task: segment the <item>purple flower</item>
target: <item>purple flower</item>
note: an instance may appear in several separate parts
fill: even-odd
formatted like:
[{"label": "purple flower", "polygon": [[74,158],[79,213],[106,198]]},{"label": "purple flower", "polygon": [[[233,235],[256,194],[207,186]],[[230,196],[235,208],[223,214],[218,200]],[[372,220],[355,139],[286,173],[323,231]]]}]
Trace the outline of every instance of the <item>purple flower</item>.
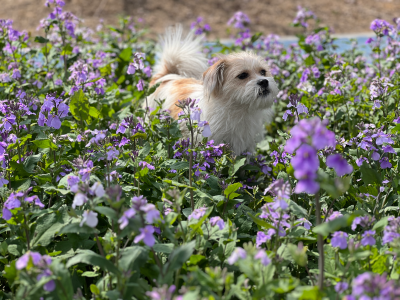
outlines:
[{"label": "purple flower", "polygon": [[343,216],[341,212],[337,211],[332,212],[329,216],[329,217],[326,218],[327,221],[331,221],[335,219]]},{"label": "purple flower", "polygon": [[134,242],[137,243],[142,240],[147,246],[152,247],[153,247],[155,243],[155,239],[153,235],[154,231],[155,231],[153,226],[149,225],[146,225],[144,228],[140,228],[141,233],[137,236],[135,237]]},{"label": "purple flower", "polygon": [[143,71],[146,75],[149,79],[150,78],[152,73],[151,67],[149,65],[147,68],[146,66],[143,70]]},{"label": "purple flower", "polygon": [[303,192],[305,193],[314,194],[318,192],[320,187],[318,183],[315,180],[316,176],[312,173],[307,173],[303,174],[302,179],[300,179],[296,185],[294,192],[298,194]]},{"label": "purple flower", "polygon": [[353,167],[349,164],[347,162],[340,154],[333,154],[328,157],[326,162],[327,166],[333,168],[336,172],[338,176],[343,176],[343,175],[351,173],[353,171]]},{"label": "purple flower", "polygon": [[319,160],[315,149],[311,146],[307,144],[304,144],[300,146],[296,152],[296,154],[291,160],[292,165],[295,170],[295,177],[297,178],[301,176],[297,175],[296,176],[296,172],[306,173],[309,172],[314,172],[318,170],[319,164]]},{"label": "purple flower", "polygon": [[11,211],[6,208],[3,208],[2,211],[2,218],[7,221],[11,219],[12,218],[12,214]]},{"label": "purple flower", "polygon": [[231,265],[233,265],[239,258],[244,259],[245,259],[247,255],[245,250],[243,248],[239,247],[238,247],[232,252],[231,256],[227,259],[227,262]]},{"label": "purple flower", "polygon": [[285,151],[291,154],[300,146],[304,143],[309,143],[311,139],[311,144],[316,150],[320,150],[324,148],[329,146],[333,147],[336,145],[336,141],[334,133],[326,129],[325,124],[319,118],[315,117],[307,120],[302,118],[298,124],[291,129],[291,133],[292,137],[288,140],[285,147]]},{"label": "purple flower", "polygon": [[30,259],[32,259],[32,262],[34,266],[39,266],[39,265],[41,262],[49,264],[51,263],[51,260],[47,255],[42,257],[42,255],[40,253],[36,252],[28,251],[17,260],[16,265],[17,270],[20,270],[26,268],[28,264]]},{"label": "purple flower", "polygon": [[195,121],[200,122],[201,110],[199,107],[195,107],[191,109],[191,116],[190,114],[191,119]]},{"label": "purple flower", "polygon": [[256,240],[256,246],[259,247],[264,243],[270,240],[271,240],[273,233],[274,235],[274,231],[272,232],[268,232],[268,234],[266,234],[262,231],[258,231],[257,233]]},{"label": "purple flower", "polygon": [[5,115],[7,116],[3,117],[2,122],[0,125],[0,127],[3,127],[4,129],[4,131],[10,131],[12,129],[12,125],[16,123],[16,118],[15,116],[11,114],[12,115]]},{"label": "purple flower", "polygon": [[135,74],[136,70],[136,69],[133,63],[130,63],[128,67],[127,74],[131,74],[129,75]]},{"label": "purple flower", "polygon": [[262,249],[258,251],[254,258],[256,259],[260,259],[261,260],[261,264],[265,266],[269,265],[271,262],[271,260],[266,253],[265,250]]},{"label": "purple flower", "polygon": [[331,238],[331,243],[332,247],[338,247],[341,249],[346,249],[347,247],[347,240],[348,234],[341,231],[338,231],[334,233],[332,239]]},{"label": "purple flower", "polygon": [[387,157],[383,157],[380,161],[380,166],[382,169],[391,168],[392,166],[392,165],[389,161]]},{"label": "purple flower", "polygon": [[82,220],[80,224],[80,227],[82,227],[84,223],[90,227],[92,228],[96,227],[98,223],[98,219],[97,217],[98,213],[93,212],[89,210],[85,211],[84,211],[82,216]]},{"label": "purple flower", "polygon": [[373,236],[375,235],[375,231],[369,230],[363,233],[365,234],[362,235],[361,244],[364,246],[370,245],[371,246],[375,245],[376,241],[374,237]]},{"label": "purple flower", "polygon": [[136,213],[136,211],[132,208],[129,209],[123,213],[123,215],[118,221],[119,224],[120,222],[120,228],[121,230],[125,228],[128,224],[130,219],[134,217]]},{"label": "purple flower", "polygon": [[371,156],[371,159],[375,161],[379,160],[380,158],[380,157],[379,153],[374,151]]},{"label": "purple flower", "polygon": [[298,225],[304,224],[303,225],[303,227],[307,229],[308,231],[311,227],[312,223],[304,218],[302,218],[295,221],[297,222],[295,223],[299,222]]},{"label": "purple flower", "polygon": [[[50,280],[43,286],[44,290],[50,292],[54,290],[56,286],[56,284],[54,280]],[[38,275],[37,278],[38,281],[44,277],[44,278],[48,277],[52,275],[52,273],[49,269],[45,269],[44,272]]]},{"label": "purple flower", "polygon": [[155,170],[155,167],[148,163],[144,161],[140,161],[142,162],[139,162],[139,167],[140,165],[143,169],[147,167],[149,170]]},{"label": "purple flower", "polygon": [[389,243],[394,241],[393,240],[400,238],[400,233],[388,231],[385,231],[382,239],[383,244]]},{"label": "purple flower", "polygon": [[239,11],[235,13],[227,23],[230,27],[232,24],[234,28],[243,29],[250,23],[250,21],[247,15],[244,13],[240,11]]},{"label": "purple flower", "polygon": [[348,289],[349,285],[347,282],[338,282],[335,286],[335,291],[338,293],[342,293],[346,290]]},{"label": "purple flower", "polygon": [[27,197],[25,198],[24,201],[29,203],[33,203],[41,208],[44,208],[44,204],[42,203],[37,195],[33,195],[35,196]]},{"label": "purple flower", "polygon": [[160,212],[156,209],[155,205],[151,204],[147,204],[141,207],[141,211],[145,212],[146,214],[146,221],[151,224],[160,219]]},{"label": "purple flower", "polygon": [[205,207],[201,207],[197,209],[196,209],[192,212],[193,213],[189,215],[188,220],[190,221],[191,219],[195,219],[197,220],[204,216],[207,210],[207,208]]},{"label": "purple flower", "polygon": [[387,276],[385,273],[381,275],[368,272],[358,275],[352,282],[352,293],[353,299],[365,300],[376,299],[388,300],[395,299],[399,299],[400,293],[400,289],[397,280],[388,280]]},{"label": "purple flower", "polygon": [[72,205],[73,210],[74,209],[78,206],[81,206],[88,201],[88,199],[86,195],[80,192],[75,195]]},{"label": "purple flower", "polygon": [[110,149],[107,153],[107,160],[112,160],[116,158],[118,158],[119,153],[118,149],[117,151],[114,147]]},{"label": "purple flower", "polygon": [[95,182],[91,188],[90,187],[91,192],[95,194],[97,198],[98,197],[103,197],[105,195],[105,191],[103,185],[99,182]]},{"label": "purple flower", "polygon": [[353,220],[351,228],[352,230],[356,230],[357,226],[358,225],[359,225],[363,228],[371,225],[374,218],[370,218],[369,216],[364,216],[360,217],[357,217]]},{"label": "purple flower", "polygon": [[394,27],[391,24],[384,20],[378,19],[376,19],[371,23],[370,28],[372,30],[378,35],[388,36],[390,33],[394,31]]},{"label": "purple flower", "polygon": [[141,79],[140,78],[137,85],[136,85],[139,91],[142,91],[144,88],[144,81]]},{"label": "purple flower", "polygon": [[218,226],[220,230],[224,229],[225,225],[224,221],[218,216],[216,217],[212,217],[210,220],[211,227],[212,226],[218,225]]},{"label": "purple flower", "polygon": [[383,146],[382,149],[385,153],[391,153],[396,154],[395,150],[389,145],[385,145],[387,146]]},{"label": "purple flower", "polygon": [[202,135],[207,138],[211,137],[212,133],[208,122],[205,122],[204,125]]}]

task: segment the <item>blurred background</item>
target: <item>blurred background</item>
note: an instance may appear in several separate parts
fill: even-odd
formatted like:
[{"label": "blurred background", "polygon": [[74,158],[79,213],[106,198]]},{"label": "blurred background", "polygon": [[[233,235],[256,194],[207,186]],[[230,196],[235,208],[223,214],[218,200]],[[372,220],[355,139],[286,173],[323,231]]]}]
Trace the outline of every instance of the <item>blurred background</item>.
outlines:
[{"label": "blurred background", "polygon": [[[294,34],[302,30],[289,25],[296,15],[298,5],[308,8],[314,12],[321,21],[321,24],[330,26],[335,33],[364,33],[370,31],[369,27],[372,20],[378,18],[390,21],[395,17],[400,17],[400,0],[278,0],[65,0],[66,4],[64,11],[70,11],[83,20],[85,25],[94,28],[102,18],[105,24],[116,24],[119,16],[133,16],[135,21],[142,20],[147,27],[155,34],[163,32],[166,26],[179,23],[189,26],[199,16],[203,17],[205,22],[209,24],[211,28],[210,37],[228,38],[226,22],[237,11],[244,11],[249,17],[251,22],[250,27],[252,32],[260,31],[265,34],[274,33],[282,36]],[[34,33],[41,19],[47,16],[51,10],[44,6],[44,0],[0,0],[0,19],[14,19],[14,28],[21,30],[25,29]]]}]

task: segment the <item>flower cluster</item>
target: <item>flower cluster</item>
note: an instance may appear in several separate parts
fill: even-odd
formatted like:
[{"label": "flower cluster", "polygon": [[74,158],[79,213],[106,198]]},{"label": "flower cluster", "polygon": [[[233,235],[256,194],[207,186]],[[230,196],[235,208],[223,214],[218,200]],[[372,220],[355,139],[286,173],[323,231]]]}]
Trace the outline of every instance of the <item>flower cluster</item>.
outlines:
[{"label": "flower cluster", "polygon": [[61,118],[68,116],[69,110],[69,106],[60,98],[58,98],[54,95],[47,95],[45,100],[40,110],[38,121],[38,125],[42,126],[46,125],[55,129],[59,129],[61,126]]},{"label": "flower cluster", "polygon": [[[50,267],[52,260],[50,256],[46,255],[42,255],[38,252],[28,251],[17,260],[15,266],[17,270],[21,270],[25,269],[31,272],[33,271],[37,275],[36,280],[38,281],[44,278],[49,277],[53,275],[50,269]],[[56,287],[56,283],[55,280],[51,279],[44,284],[43,289],[49,292],[53,291]]]},{"label": "flower cluster", "polygon": [[133,197],[131,201],[132,201],[132,207],[124,212],[122,217],[118,221],[121,230],[125,228],[129,224],[129,220],[133,219],[136,215],[141,221],[143,226],[140,230],[140,234],[135,237],[134,242],[137,243],[142,240],[147,246],[152,247],[155,243],[155,239],[153,235],[154,231],[155,231],[154,226],[145,224],[145,220],[148,224],[152,224],[160,219],[160,213],[153,204],[148,203],[147,199],[142,196],[138,197]]},{"label": "flower cluster", "polygon": [[207,33],[211,31],[209,24],[205,23],[206,24],[202,25],[203,21],[203,18],[202,17],[198,17],[195,22],[192,22],[191,25],[191,29],[194,30],[196,35],[200,35],[204,33]]},{"label": "flower cluster", "polygon": [[[313,194],[319,191],[319,185],[316,181],[316,175],[319,165],[319,158],[317,154],[317,150],[321,150],[327,147],[334,147],[336,142],[334,133],[326,129],[326,123],[315,117],[308,120],[303,119],[295,126],[291,130],[292,137],[287,142],[284,150],[291,154],[296,151],[296,155],[290,160],[294,169],[294,175],[299,180],[294,191],[300,193],[304,192]],[[328,165],[335,169],[336,173],[341,176],[352,172],[352,167],[342,158],[340,154],[335,154],[327,158]]]},{"label": "flower cluster", "polygon": [[374,274],[370,272],[366,272],[359,275],[352,281],[352,291],[350,295],[346,296],[346,299],[350,300],[373,299],[391,300],[400,297],[400,286],[398,282],[394,280],[387,280],[386,274]]},{"label": "flower cluster", "polygon": [[42,203],[37,195],[29,196],[28,197],[28,192],[33,188],[31,188],[24,192],[12,192],[8,198],[5,202],[3,207],[2,214],[3,219],[7,220],[11,219],[13,215],[11,211],[12,210],[26,205],[27,204],[32,204],[39,207],[40,208],[44,208],[44,204]]},{"label": "flower cluster", "polygon": [[357,136],[357,147],[364,150],[369,152],[366,156],[360,156],[356,162],[358,166],[362,165],[364,161],[368,163],[374,161],[379,162],[380,168],[385,169],[393,167],[389,160],[388,154],[392,153],[396,154],[394,149],[391,145],[395,143],[391,135],[384,133],[382,129],[377,127],[373,124],[361,124],[362,130]]},{"label": "flower cluster", "polygon": [[316,19],[316,15],[310,10],[309,9],[298,6],[298,10],[295,19],[293,20],[293,24],[296,26],[301,26],[305,28],[308,28],[309,25],[308,25],[307,21],[311,19]]}]

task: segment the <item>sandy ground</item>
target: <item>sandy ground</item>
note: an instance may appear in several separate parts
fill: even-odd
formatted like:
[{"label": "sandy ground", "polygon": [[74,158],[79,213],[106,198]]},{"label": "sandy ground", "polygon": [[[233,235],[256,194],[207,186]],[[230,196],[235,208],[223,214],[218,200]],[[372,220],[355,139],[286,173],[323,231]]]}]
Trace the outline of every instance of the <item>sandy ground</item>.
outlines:
[{"label": "sandy ground", "polygon": [[[400,17],[400,0],[195,0],[65,0],[66,4],[65,9],[71,11],[85,21],[86,26],[95,27],[102,18],[107,24],[116,24],[119,15],[132,15],[135,19],[142,18],[153,33],[163,32],[165,27],[177,23],[182,23],[187,26],[200,15],[210,24],[212,31],[210,36],[224,38],[228,37],[226,23],[235,12],[240,10],[248,14],[251,21],[251,30],[266,33],[274,33],[282,35],[292,35],[298,33],[300,29],[289,26],[295,15],[299,4],[314,11],[321,20],[321,24],[331,26],[335,33],[349,33],[368,32],[371,21],[376,18],[386,19],[390,21],[395,17]],[[16,29],[26,29],[34,33],[40,19],[45,17],[51,11],[43,5],[45,0],[0,0],[0,19],[13,19]]]}]

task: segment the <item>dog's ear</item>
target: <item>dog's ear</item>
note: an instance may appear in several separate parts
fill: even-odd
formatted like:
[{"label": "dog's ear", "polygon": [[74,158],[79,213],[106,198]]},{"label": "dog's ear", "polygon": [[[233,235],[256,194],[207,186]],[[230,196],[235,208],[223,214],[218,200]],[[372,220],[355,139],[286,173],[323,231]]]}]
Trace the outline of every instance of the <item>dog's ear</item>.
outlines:
[{"label": "dog's ear", "polygon": [[218,95],[220,91],[222,88],[224,70],[226,67],[226,61],[223,59],[221,59],[215,63],[206,70],[203,74],[203,82],[205,94],[205,97],[208,98],[212,95]]}]

